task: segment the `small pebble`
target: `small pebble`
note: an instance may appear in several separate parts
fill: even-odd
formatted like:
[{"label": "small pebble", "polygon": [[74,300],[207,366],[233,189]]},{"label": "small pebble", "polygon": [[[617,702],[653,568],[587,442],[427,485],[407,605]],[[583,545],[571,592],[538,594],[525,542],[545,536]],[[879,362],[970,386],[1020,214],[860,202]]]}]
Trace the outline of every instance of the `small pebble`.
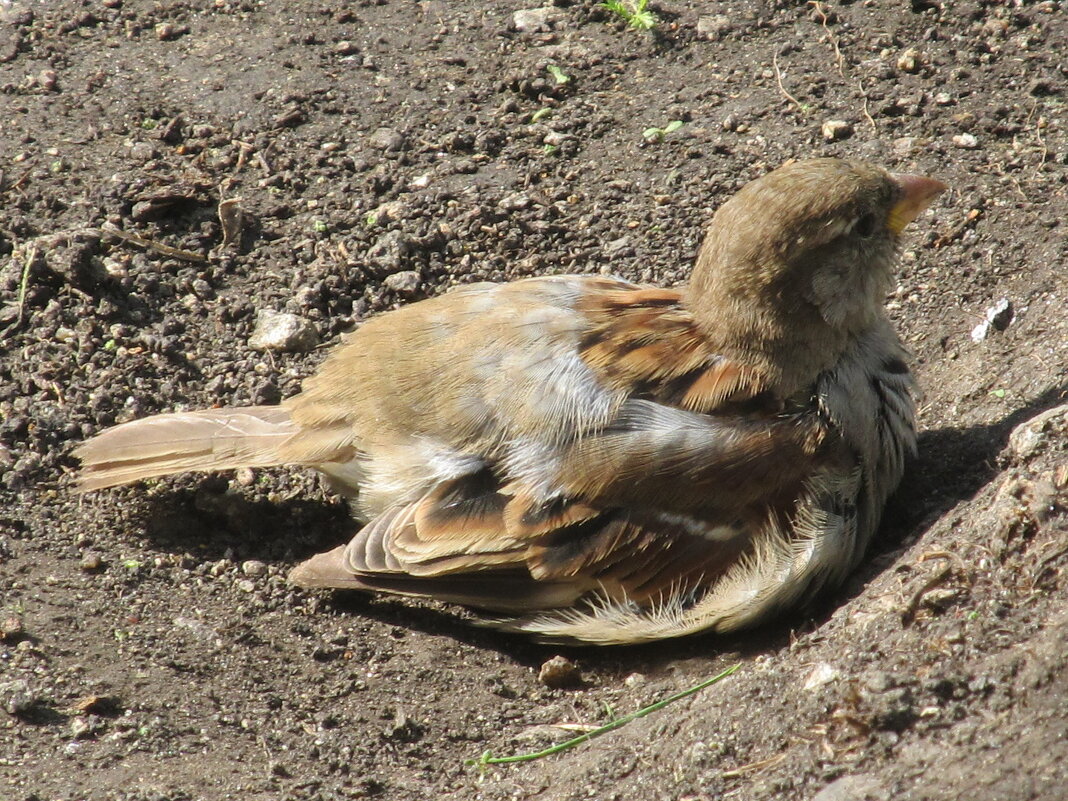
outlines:
[{"label": "small pebble", "polygon": [[978,138],[974,135],[969,133],[964,133],[953,136],[952,141],[955,146],[964,149],[974,149],[978,148],[979,144]]},{"label": "small pebble", "polygon": [[34,706],[38,700],[25,680],[18,680],[0,683],[0,707],[10,715],[18,716],[26,712]]},{"label": "small pebble", "polygon": [[269,310],[258,310],[255,328],[249,340],[249,346],[255,350],[293,352],[302,352],[314,348],[318,343],[318,337],[315,327],[311,322],[293,314],[276,312]]},{"label": "small pebble", "polygon": [[182,25],[178,25],[168,22],[164,22],[155,25],[155,31],[157,38],[161,41],[170,41],[181,37],[189,32],[188,26]]},{"label": "small pebble", "polygon": [[916,73],[921,69],[923,62],[922,54],[917,50],[913,48],[909,48],[901,53],[897,60],[897,69],[906,73]]},{"label": "small pebble", "polygon": [[507,195],[498,202],[498,206],[503,210],[507,212],[512,212],[522,210],[530,206],[532,202],[530,196],[522,193],[515,193]]},{"label": "small pebble", "polygon": [[560,18],[560,12],[551,6],[532,9],[517,10],[513,15],[513,27],[520,32],[529,33],[549,31]]},{"label": "small pebble", "polygon": [[873,774],[850,774],[837,779],[826,786],[812,797],[812,801],[857,801],[857,799],[880,798],[892,798],[891,794]]},{"label": "small pebble", "polygon": [[71,736],[76,740],[89,738],[100,732],[104,727],[104,722],[97,715],[76,716],[71,720],[70,727]]},{"label": "small pebble", "polygon": [[258,560],[249,560],[242,563],[241,570],[246,576],[253,577],[260,577],[265,575],[268,569],[266,564]]},{"label": "small pebble", "polygon": [[400,132],[392,128],[386,127],[378,127],[368,138],[368,143],[371,147],[388,152],[393,152],[403,150],[405,143],[405,138]]},{"label": "small pebble", "polygon": [[404,218],[406,209],[405,204],[399,200],[393,200],[382,204],[375,208],[368,216],[374,220],[372,224],[385,225],[392,222],[396,222]]},{"label": "small pebble", "polygon": [[803,690],[810,691],[817,689],[837,680],[840,676],[839,671],[833,666],[827,663],[820,663],[815,666],[806,679],[803,685]]},{"label": "small pebble", "polygon": [[854,132],[854,126],[850,122],[843,120],[828,120],[821,126],[821,131],[824,138],[829,141],[837,141],[846,139],[852,136]]},{"label": "small pebble", "polygon": [[895,153],[900,156],[904,156],[909,155],[918,150],[923,140],[916,137],[900,137],[892,141],[892,147]]},{"label": "small pebble", "polygon": [[400,294],[410,295],[418,290],[420,283],[420,274],[416,271],[410,270],[406,270],[391,274],[384,279],[384,283],[387,288]]},{"label": "small pebble", "polygon": [[557,147],[561,145],[565,142],[575,137],[556,131],[550,131],[544,136],[543,140],[544,144]]},{"label": "small pebble", "polygon": [[538,675],[538,680],[547,687],[555,689],[578,686],[583,682],[577,666],[570,660],[558,654],[541,665]]},{"label": "small pebble", "polygon": [[400,231],[388,231],[379,237],[367,252],[367,257],[372,263],[389,272],[398,272],[406,257],[411,250],[411,243]]},{"label": "small pebble", "polygon": [[743,129],[744,123],[741,122],[736,114],[730,112],[721,122],[721,130],[729,132],[735,132]]},{"label": "small pebble", "polygon": [[646,675],[636,672],[628,675],[624,680],[624,684],[629,688],[639,687],[645,684],[647,680]]},{"label": "small pebble", "polygon": [[230,571],[231,567],[231,563],[226,559],[222,559],[213,563],[208,570],[210,576],[216,577],[224,575]]},{"label": "small pebble", "polygon": [[21,618],[15,615],[8,615],[0,620],[0,640],[14,640],[20,638],[24,633],[24,626]]},{"label": "small pebble", "polygon": [[699,18],[697,22],[697,32],[700,37],[710,40],[717,40],[722,38],[732,31],[735,25],[727,15],[707,15]]},{"label": "small pebble", "polygon": [[[156,149],[151,143],[145,142],[137,142],[130,146],[130,155],[132,159],[140,161],[146,161],[157,157],[157,153]],[[151,206],[151,203],[146,203],[147,206]]]},{"label": "small pebble", "polygon": [[971,330],[971,339],[977,343],[983,341],[988,335],[991,329],[1001,331],[1006,329],[1011,322],[1014,312],[1011,300],[1003,298],[985,310],[984,320]]},{"label": "small pebble", "polygon": [[1068,431],[1068,403],[1045,411],[1018,425],[1010,433],[1007,449],[1016,460],[1024,461],[1031,458],[1056,439],[1058,430]]},{"label": "small pebble", "polygon": [[83,554],[79,564],[80,569],[85,572],[96,572],[100,570],[104,567],[104,560],[100,553],[92,551],[88,551]]},{"label": "small pebble", "polygon": [[43,89],[50,92],[55,90],[57,85],[57,74],[54,70],[46,69],[37,74],[36,83]]}]

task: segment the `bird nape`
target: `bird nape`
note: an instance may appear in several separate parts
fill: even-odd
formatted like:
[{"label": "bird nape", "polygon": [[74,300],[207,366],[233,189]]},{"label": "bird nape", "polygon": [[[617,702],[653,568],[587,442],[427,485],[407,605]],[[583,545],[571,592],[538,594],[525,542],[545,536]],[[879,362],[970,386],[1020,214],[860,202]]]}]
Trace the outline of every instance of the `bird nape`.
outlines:
[{"label": "bird nape", "polygon": [[491,625],[549,640],[607,644],[633,643],[751,625],[839,583],[860,560],[915,445],[913,382],[906,353],[884,310],[904,228],[946,188],[938,181],[835,158],[789,163],[744,187],[713,216],[687,287],[666,290],[599,275],[565,275],[463,287],[373,318],[343,340],[297,394],[281,404],[164,414],[113,427],[78,447],[80,489],[92,490],[182,471],[289,465],[314,468],[351,501],[361,525],[349,542],[296,566],[289,578],[304,587],[350,588],[436,598],[484,610]]}]

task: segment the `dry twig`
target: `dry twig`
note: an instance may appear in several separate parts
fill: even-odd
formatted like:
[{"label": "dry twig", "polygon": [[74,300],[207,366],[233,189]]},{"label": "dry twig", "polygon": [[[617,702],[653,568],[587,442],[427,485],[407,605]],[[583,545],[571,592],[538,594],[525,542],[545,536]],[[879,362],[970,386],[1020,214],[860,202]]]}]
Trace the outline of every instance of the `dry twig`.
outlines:
[{"label": "dry twig", "polygon": [[826,33],[827,37],[831,44],[835,54],[838,72],[841,77],[845,79],[844,64],[844,57],[840,49],[837,39],[831,31],[828,25],[830,17],[825,8],[823,3],[818,0],[809,0],[809,4],[819,16],[821,25]]},{"label": "dry twig", "polygon": [[803,113],[805,112],[805,108],[803,104],[786,89],[783,83],[782,74],[778,65],[776,52],[773,56],[773,69],[775,74],[778,87],[781,93]]},{"label": "dry twig", "polygon": [[[100,229],[96,229],[101,235],[110,235],[119,239],[179,260],[201,263],[205,263],[209,260],[201,254],[186,250],[172,247],[120,229],[110,225],[106,225]],[[87,231],[93,231],[94,229],[87,229]]]}]

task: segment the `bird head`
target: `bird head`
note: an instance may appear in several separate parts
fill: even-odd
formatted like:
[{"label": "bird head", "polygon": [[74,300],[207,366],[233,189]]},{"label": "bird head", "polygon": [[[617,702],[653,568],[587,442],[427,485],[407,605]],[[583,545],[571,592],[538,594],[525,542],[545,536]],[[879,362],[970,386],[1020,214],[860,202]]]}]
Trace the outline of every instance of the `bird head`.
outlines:
[{"label": "bird head", "polygon": [[796,358],[799,346],[826,354],[801,360],[809,372],[813,363],[831,361],[850,338],[882,316],[885,299],[892,284],[903,229],[947,187],[937,180],[913,175],[896,175],[866,163],[824,158],[789,163],[746,185],[719,209],[710,225],[695,267],[688,296],[692,312],[712,341],[728,351],[748,353],[758,360],[780,361],[787,372],[795,372],[786,362]]}]

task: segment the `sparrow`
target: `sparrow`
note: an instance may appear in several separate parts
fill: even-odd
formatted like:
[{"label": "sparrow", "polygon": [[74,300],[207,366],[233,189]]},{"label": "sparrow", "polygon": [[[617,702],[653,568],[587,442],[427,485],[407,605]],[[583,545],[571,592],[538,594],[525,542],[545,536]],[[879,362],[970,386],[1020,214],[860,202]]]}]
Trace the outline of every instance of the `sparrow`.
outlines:
[{"label": "sparrow", "polygon": [[224,408],[159,415],[110,428],[77,448],[82,492],[178,472],[290,465],[314,468],[351,503],[361,526],[349,542],[297,565],[289,579],[301,587],[359,589],[438,599],[483,610],[485,623],[545,640],[607,645],[636,643],[754,625],[839,584],[861,559],[915,444],[914,382],[906,353],[884,310],[904,230],[947,186],[931,178],[893,173],[865,163],[825,158],[791,162],[744,186],[713,215],[687,286],[667,290],[600,275],[565,275],[469,285],[370,319],[341,342],[297,394],[279,405]]}]

